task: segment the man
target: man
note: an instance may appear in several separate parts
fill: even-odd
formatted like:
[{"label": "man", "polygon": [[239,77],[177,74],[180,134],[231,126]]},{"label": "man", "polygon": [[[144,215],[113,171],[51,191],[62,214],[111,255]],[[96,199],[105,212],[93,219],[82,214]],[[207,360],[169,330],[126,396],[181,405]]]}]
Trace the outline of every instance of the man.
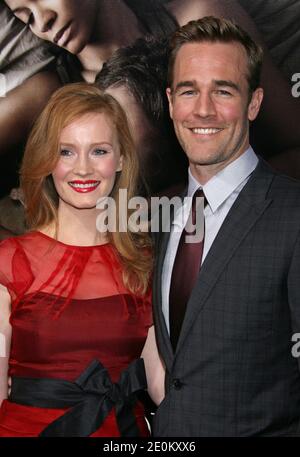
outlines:
[{"label": "man", "polygon": [[[276,174],[257,156],[249,145],[249,124],[258,114],[264,93],[258,84],[263,52],[243,30],[229,21],[207,17],[187,24],[176,32],[171,43],[168,96],[171,115],[177,136],[189,160],[189,180],[187,196],[192,197],[201,189],[205,198],[204,216],[205,224],[204,241],[192,244],[186,243],[184,228],[189,213],[194,211],[194,197],[187,208],[185,221],[180,221],[179,213],[175,211],[171,232],[160,234],[156,247],[156,269],[154,277],[154,312],[157,342],[166,368],[166,395],[156,414],[154,432],[155,436],[243,436],[266,435],[300,435],[300,364],[293,346],[300,328],[300,183]],[[195,275],[192,270],[198,262],[198,270]]]}]

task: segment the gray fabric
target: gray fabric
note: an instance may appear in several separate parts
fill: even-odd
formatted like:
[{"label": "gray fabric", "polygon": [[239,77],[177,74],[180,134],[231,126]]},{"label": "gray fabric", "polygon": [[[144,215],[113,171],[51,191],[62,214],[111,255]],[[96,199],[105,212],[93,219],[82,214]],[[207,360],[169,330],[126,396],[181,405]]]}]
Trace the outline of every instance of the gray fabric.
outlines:
[{"label": "gray fabric", "polygon": [[30,77],[47,66],[54,58],[49,52],[47,43],[34,36],[28,28],[17,19],[13,15],[5,5],[4,3],[0,2],[0,73],[5,76],[6,88],[7,92],[13,89]]},{"label": "gray fabric", "polygon": [[201,268],[198,279],[189,301],[175,356],[172,351],[161,308],[161,274],[164,255],[168,241],[168,234],[161,235],[156,242],[156,262],[153,293],[154,315],[158,345],[166,365],[166,396],[156,414],[154,425],[154,436],[239,436],[300,434],[300,361],[291,355],[292,334],[300,332],[300,183],[275,173],[261,160],[228,214]]}]

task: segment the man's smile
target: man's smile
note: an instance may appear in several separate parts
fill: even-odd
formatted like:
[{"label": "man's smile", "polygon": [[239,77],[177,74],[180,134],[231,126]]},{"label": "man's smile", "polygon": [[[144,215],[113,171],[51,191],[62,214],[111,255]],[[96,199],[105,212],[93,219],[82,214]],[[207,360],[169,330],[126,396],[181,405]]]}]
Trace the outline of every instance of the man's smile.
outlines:
[{"label": "man's smile", "polygon": [[201,128],[195,127],[197,128],[190,128],[191,131],[196,134],[203,135],[213,135],[217,133],[218,133],[224,129],[220,128]]}]

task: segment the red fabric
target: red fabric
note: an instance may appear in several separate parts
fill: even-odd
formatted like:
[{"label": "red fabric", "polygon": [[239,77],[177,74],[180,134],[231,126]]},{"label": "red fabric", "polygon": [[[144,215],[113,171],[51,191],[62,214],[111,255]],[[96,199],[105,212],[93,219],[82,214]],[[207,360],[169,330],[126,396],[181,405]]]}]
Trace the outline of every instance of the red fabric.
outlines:
[{"label": "red fabric", "polygon": [[[142,299],[132,295],[123,285],[121,268],[113,246],[109,244],[91,247],[79,247],[66,245],[56,241],[39,232],[31,232],[22,236],[5,240],[0,245],[0,283],[7,287],[12,297],[12,311],[10,320],[12,327],[12,340],[8,374],[14,376],[58,378],[74,381],[93,359],[98,359],[107,369],[113,381],[117,381],[121,372],[132,361],[140,356],[152,319],[150,293]],[[62,414],[64,410],[36,408],[19,405],[4,400],[0,409],[0,436],[36,436],[51,422]],[[113,410],[102,426],[93,436],[115,436],[119,435]],[[144,435],[148,433],[141,406],[137,405],[136,410],[137,420]]]}]

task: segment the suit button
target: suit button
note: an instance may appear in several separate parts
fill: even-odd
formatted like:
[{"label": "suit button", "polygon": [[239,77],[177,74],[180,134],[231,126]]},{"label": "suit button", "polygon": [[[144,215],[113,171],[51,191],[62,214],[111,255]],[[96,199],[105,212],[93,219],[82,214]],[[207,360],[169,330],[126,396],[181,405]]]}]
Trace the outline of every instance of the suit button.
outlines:
[{"label": "suit button", "polygon": [[177,379],[173,379],[172,383],[173,387],[177,390],[180,390],[183,386],[183,384],[179,379],[175,378]]}]

